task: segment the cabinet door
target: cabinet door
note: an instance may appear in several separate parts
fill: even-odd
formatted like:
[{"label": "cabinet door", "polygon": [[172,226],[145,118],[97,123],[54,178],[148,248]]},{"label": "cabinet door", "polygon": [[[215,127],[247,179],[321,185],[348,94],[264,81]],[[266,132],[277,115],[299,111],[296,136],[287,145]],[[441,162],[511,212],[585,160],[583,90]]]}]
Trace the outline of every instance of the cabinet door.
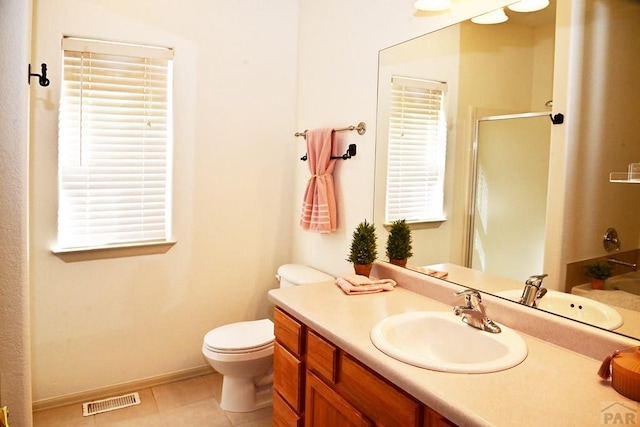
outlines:
[{"label": "cabinet door", "polygon": [[303,396],[302,398],[303,386],[304,366],[300,360],[299,360],[277,342],[274,345],[274,375],[273,386],[275,391],[279,393],[288,404],[299,414],[302,410]]},{"label": "cabinet door", "polygon": [[457,427],[456,425],[445,418],[437,412],[429,407],[425,406],[424,409],[424,427]]},{"label": "cabinet door", "polygon": [[343,398],[313,374],[307,370],[306,383],[305,422],[305,427],[360,427],[373,426],[373,424]]},{"label": "cabinet door", "polygon": [[421,404],[395,386],[391,385],[373,371],[368,368],[346,353],[340,352],[339,361],[339,380],[335,388],[344,396],[348,396],[351,402],[361,410],[369,417],[375,420],[377,424],[389,427],[418,427],[422,425]]}]

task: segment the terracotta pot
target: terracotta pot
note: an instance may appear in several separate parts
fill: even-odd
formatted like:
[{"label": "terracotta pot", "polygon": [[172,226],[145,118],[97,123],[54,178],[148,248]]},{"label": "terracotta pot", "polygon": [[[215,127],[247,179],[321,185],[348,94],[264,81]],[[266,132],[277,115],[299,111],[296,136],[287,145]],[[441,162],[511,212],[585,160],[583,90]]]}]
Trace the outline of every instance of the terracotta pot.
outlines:
[{"label": "terracotta pot", "polygon": [[401,267],[406,267],[407,261],[407,259],[389,259],[390,263]]},{"label": "terracotta pot", "polygon": [[599,290],[605,289],[604,288],[605,279],[600,279],[592,278],[591,283],[592,289]]},{"label": "terracotta pot", "polygon": [[368,277],[369,277],[370,274],[373,266],[373,264],[368,264],[364,265],[360,264],[354,264],[354,269],[356,274],[362,275]]}]

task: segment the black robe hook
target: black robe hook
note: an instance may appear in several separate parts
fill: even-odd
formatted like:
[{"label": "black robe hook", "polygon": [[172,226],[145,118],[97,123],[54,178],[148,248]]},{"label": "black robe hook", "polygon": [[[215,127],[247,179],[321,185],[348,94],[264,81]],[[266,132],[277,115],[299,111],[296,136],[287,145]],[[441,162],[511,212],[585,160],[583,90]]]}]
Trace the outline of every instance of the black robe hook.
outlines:
[{"label": "black robe hook", "polygon": [[48,86],[50,84],[50,80],[47,77],[47,66],[44,62],[41,65],[41,74],[32,73],[31,70],[31,64],[29,64],[28,69],[28,83],[30,84],[31,77],[38,77],[39,79],[39,84],[44,87]]},{"label": "black robe hook", "polygon": [[550,114],[549,116],[551,120],[552,124],[556,125],[558,124],[562,124],[564,121],[564,115],[561,113],[559,113],[554,115]]},{"label": "black robe hook", "polygon": [[[330,156],[330,159],[339,159],[346,160],[351,158],[356,155],[357,149],[357,148],[356,144],[349,144],[347,151],[343,155],[339,156]],[[305,161],[307,161],[308,157],[306,153],[305,155],[300,158],[300,160]]]}]

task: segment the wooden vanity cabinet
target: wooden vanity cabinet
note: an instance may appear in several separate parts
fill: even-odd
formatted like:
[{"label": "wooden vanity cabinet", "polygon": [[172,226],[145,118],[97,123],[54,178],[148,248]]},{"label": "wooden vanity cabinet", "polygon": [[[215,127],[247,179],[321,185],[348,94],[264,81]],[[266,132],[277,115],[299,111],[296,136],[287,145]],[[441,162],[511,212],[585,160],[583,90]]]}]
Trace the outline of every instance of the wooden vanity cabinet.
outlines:
[{"label": "wooden vanity cabinet", "polygon": [[273,401],[273,425],[279,427],[303,427],[302,417],[304,406],[304,382],[305,366],[303,360],[306,329],[304,325],[276,307],[274,314],[274,328],[276,339],[274,346],[274,362]]},{"label": "wooden vanity cabinet", "polygon": [[276,341],[274,351],[274,391],[273,426],[292,427],[358,426],[439,427],[455,426],[431,408],[424,405],[297,320],[277,307],[274,315]]}]

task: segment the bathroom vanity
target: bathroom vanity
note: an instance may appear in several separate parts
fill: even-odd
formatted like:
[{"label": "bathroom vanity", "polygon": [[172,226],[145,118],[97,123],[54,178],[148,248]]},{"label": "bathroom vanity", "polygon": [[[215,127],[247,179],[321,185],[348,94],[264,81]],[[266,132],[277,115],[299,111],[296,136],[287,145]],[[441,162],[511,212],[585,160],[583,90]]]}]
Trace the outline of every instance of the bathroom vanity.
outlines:
[{"label": "bathroom vanity", "polygon": [[276,307],[274,315],[276,341],[274,351],[274,391],[273,418],[275,426],[358,426],[373,426],[377,423],[387,426],[450,426],[455,425],[430,408],[386,380],[345,351],[281,309]]},{"label": "bathroom vanity", "polygon": [[497,322],[511,327],[523,337],[528,347],[528,356],[522,363],[508,370],[483,374],[459,374],[422,369],[399,361],[379,351],[371,342],[369,333],[377,322],[392,315],[412,311],[450,311],[459,300],[453,293],[460,288],[453,284],[395,267],[377,264],[373,271],[379,277],[393,277],[399,284],[394,291],[374,294],[346,296],[337,286],[324,284],[271,290],[268,297],[275,305],[276,341],[274,355],[274,426],[368,425],[403,426],[499,426],[602,425],[603,413],[621,407],[637,412],[637,403],[620,395],[606,382],[601,382],[596,374],[602,357],[616,349],[639,344],[634,341],[573,322],[513,304],[491,296],[484,298],[490,316]]}]

